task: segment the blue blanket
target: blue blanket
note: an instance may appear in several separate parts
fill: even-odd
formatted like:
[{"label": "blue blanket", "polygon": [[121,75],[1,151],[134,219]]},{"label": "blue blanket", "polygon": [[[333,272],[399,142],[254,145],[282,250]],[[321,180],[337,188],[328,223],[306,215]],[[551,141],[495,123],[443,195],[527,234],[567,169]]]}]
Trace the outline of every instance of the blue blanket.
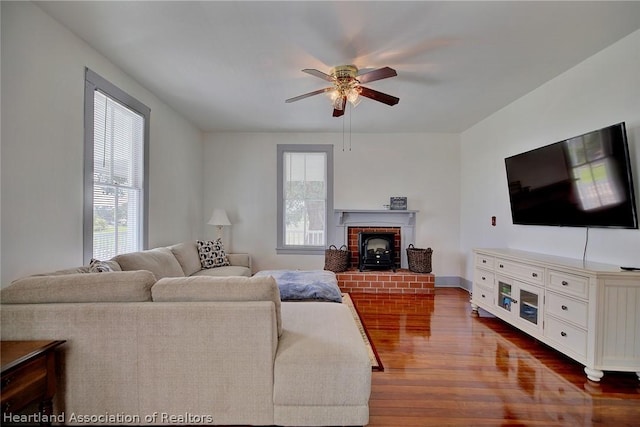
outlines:
[{"label": "blue blanket", "polygon": [[273,276],[279,288],[282,301],[324,301],[341,303],[342,299],[341,292],[338,286],[335,273],[323,270],[264,270],[255,274],[255,276]]}]

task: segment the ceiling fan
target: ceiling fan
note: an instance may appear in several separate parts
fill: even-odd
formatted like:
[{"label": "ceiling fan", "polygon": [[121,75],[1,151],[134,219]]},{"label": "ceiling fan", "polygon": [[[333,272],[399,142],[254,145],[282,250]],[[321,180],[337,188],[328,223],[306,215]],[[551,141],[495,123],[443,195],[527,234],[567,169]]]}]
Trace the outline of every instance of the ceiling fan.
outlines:
[{"label": "ceiling fan", "polygon": [[353,65],[343,65],[332,68],[329,75],[315,69],[304,69],[301,71],[333,83],[333,86],[318,90],[288,99],[284,102],[289,103],[322,93],[329,93],[334,108],[333,113],[333,117],[339,117],[344,115],[347,100],[354,106],[358,105],[362,96],[392,106],[399,102],[399,98],[361,86],[361,84],[396,76],[398,75],[395,70],[389,67],[385,67],[365,72],[360,73],[357,67]]}]

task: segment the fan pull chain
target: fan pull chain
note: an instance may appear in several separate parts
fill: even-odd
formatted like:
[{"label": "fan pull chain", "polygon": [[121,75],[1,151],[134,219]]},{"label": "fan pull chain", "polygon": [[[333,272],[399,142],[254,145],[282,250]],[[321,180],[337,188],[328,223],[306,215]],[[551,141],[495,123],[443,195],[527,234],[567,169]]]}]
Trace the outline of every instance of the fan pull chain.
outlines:
[{"label": "fan pull chain", "polygon": [[342,121],[343,119],[342,126],[342,146],[343,144],[342,150],[344,153],[345,149],[345,121],[344,116],[343,114]]},{"label": "fan pull chain", "polygon": [[349,124],[349,151],[351,151],[352,147],[351,137],[352,137],[351,123],[352,107],[349,107],[350,111],[349,112],[350,123]]}]

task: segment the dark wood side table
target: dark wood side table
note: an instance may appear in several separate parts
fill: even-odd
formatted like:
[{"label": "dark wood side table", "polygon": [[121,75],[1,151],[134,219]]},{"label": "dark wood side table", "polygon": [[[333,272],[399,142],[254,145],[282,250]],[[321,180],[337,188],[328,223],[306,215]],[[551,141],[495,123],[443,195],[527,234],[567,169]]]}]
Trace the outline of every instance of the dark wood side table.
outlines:
[{"label": "dark wood side table", "polygon": [[5,414],[14,414],[34,402],[39,402],[41,424],[50,425],[49,419],[52,414],[52,399],[56,390],[56,360],[55,349],[66,341],[44,341],[2,341],[0,349],[1,359],[1,400],[2,416],[5,420]]}]

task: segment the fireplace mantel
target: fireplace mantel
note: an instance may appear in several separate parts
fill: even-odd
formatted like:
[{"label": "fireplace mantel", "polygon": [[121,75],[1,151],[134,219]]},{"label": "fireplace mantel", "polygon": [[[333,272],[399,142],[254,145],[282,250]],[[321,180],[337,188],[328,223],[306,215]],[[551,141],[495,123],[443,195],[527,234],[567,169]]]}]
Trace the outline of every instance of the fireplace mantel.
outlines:
[{"label": "fireplace mantel", "polygon": [[416,214],[419,212],[415,210],[376,210],[354,209],[334,209],[334,223],[336,227],[336,231],[334,235],[336,239],[336,246],[340,247],[348,241],[348,227],[400,227],[401,231],[401,243],[402,247],[398,249],[400,254],[401,268],[407,268],[408,264],[406,258],[406,248],[411,244],[415,244],[415,232]]},{"label": "fireplace mantel", "polygon": [[415,225],[415,217],[418,210],[375,210],[353,209],[335,209],[336,219],[336,225],[352,224],[363,225],[373,225],[369,222],[382,223],[382,225],[393,224],[402,225],[400,224]]}]

